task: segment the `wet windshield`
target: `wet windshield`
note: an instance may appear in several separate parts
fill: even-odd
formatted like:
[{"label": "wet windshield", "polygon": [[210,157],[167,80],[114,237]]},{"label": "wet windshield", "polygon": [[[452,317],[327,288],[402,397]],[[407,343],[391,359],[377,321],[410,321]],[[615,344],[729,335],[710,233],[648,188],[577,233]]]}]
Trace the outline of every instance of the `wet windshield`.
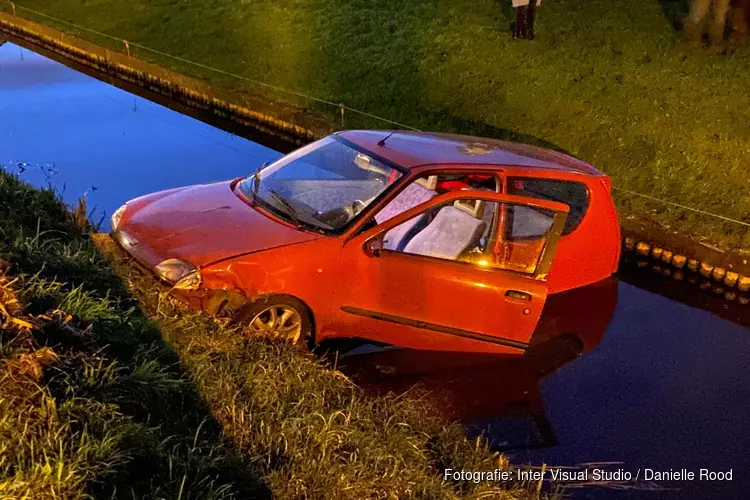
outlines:
[{"label": "wet windshield", "polygon": [[335,137],[328,137],[298,150],[263,168],[242,182],[240,187],[246,195],[273,209],[281,216],[298,226],[311,226],[315,229],[337,231],[345,227],[401,175],[399,171],[356,149],[343,140]]}]

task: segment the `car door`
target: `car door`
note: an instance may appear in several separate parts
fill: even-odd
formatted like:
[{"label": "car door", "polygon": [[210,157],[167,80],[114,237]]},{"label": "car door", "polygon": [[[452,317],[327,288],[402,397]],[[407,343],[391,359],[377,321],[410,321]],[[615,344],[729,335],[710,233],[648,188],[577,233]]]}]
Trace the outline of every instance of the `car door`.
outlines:
[{"label": "car door", "polygon": [[[547,295],[545,280],[569,207],[560,203],[483,191],[459,191],[438,196],[348,240],[341,251],[347,274],[341,277],[340,310],[346,328],[357,336],[386,343],[421,349],[458,351],[521,352],[525,349],[540,317]],[[549,216],[549,225],[540,237],[543,243],[524,270],[502,268],[503,263],[493,260],[493,252],[487,242],[495,239],[497,217],[483,217],[480,208],[491,205],[493,210],[520,208],[534,210]],[[391,230],[398,231],[401,224],[408,224],[414,233],[403,251],[386,250],[384,244]],[[423,219],[420,224],[412,224],[415,217]]]}]

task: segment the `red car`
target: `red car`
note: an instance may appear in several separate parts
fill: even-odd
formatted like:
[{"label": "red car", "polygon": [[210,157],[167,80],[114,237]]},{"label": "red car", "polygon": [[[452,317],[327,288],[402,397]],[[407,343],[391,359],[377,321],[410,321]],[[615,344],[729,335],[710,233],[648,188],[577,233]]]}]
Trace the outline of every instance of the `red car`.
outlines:
[{"label": "red car", "polygon": [[235,180],[174,189],[136,198],[117,210],[112,218],[112,236],[130,255],[153,272],[193,307],[215,314],[229,314],[259,333],[281,336],[295,342],[351,337],[421,349],[458,351],[521,352],[527,348],[548,296],[605,279],[618,268],[620,233],[608,177],[591,166],[563,154],[534,147],[493,140],[443,134],[377,131],[347,131],[326,137],[259,168],[253,175]]}]

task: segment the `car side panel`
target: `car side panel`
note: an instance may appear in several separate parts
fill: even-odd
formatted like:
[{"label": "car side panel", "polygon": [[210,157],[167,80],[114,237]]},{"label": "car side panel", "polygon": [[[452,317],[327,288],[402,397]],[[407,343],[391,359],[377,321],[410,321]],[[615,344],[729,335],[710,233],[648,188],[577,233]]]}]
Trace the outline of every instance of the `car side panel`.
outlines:
[{"label": "car side panel", "polygon": [[609,277],[616,269],[620,248],[619,224],[609,194],[600,183],[593,183],[589,185],[590,191],[590,203],[587,212],[578,228],[570,234],[562,237],[548,277],[549,293],[556,293],[587,285]]},{"label": "car side panel", "polygon": [[609,179],[604,176],[595,176],[536,169],[506,168],[503,177],[524,177],[546,179],[556,179],[583,183],[589,189],[589,206],[583,219],[577,228],[571,233],[561,237],[553,263],[547,279],[550,294],[557,293],[591,284],[609,277],[616,271],[620,255],[621,241],[618,216],[609,189]]},{"label": "car side panel", "polygon": [[[341,239],[327,238],[319,240],[247,255],[217,263],[201,270],[205,287],[241,293],[250,298],[268,294],[288,294],[301,300],[312,310],[317,342],[333,338],[361,337],[404,345],[404,339],[411,339],[410,346],[430,349],[519,354],[520,349],[481,341],[455,337],[408,325],[377,321],[344,311],[341,306],[347,304],[381,312],[398,313],[402,316],[414,316],[413,311],[386,311],[374,304],[384,291],[381,283],[376,289],[374,283],[359,273],[351,261],[342,257]],[[525,316],[518,310],[518,317],[536,324],[545,298],[534,293],[534,301],[542,301],[533,315]],[[392,294],[394,285],[398,289],[414,287],[417,283],[394,278],[389,286]],[[500,314],[491,316],[497,321],[508,320]],[[411,305],[419,310],[419,300],[411,300]],[[403,256],[395,254],[393,260],[405,260]],[[435,290],[434,297],[443,300]],[[502,273],[489,272],[496,277]],[[449,281],[453,280],[448,276],[444,276]]]},{"label": "car side panel", "polygon": [[[350,315],[343,319],[351,330],[381,342],[419,349],[476,352],[521,353],[525,348],[541,314],[546,298],[545,282],[528,277],[491,269],[479,269],[470,265],[385,250],[377,257],[367,255],[353,240],[344,251],[346,261],[350,263],[352,272],[344,278],[342,310]],[[508,292],[520,292],[528,293],[526,301],[510,297]]]},{"label": "car side panel", "polygon": [[341,314],[337,305],[341,299],[337,295],[341,292],[334,284],[341,280],[342,275],[346,270],[340,259],[341,240],[337,238],[322,238],[322,239],[250,254],[212,264],[201,270],[205,287],[238,291],[251,298],[267,294],[287,294],[302,300],[313,312],[317,336],[345,336],[351,332],[342,332],[336,326],[336,316]]}]

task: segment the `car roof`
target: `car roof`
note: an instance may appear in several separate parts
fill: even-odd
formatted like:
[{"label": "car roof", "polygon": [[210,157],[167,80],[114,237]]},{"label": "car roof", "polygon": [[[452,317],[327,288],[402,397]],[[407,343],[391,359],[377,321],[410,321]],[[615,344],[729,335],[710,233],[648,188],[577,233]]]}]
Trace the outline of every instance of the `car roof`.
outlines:
[{"label": "car roof", "polygon": [[[591,165],[562,153],[529,145],[493,139],[461,135],[427,132],[376,130],[350,130],[336,133],[341,137],[362,148],[405,168],[410,169],[425,165],[496,165],[500,166],[549,169],[598,176],[606,175]],[[384,146],[377,143],[387,137]]]}]

